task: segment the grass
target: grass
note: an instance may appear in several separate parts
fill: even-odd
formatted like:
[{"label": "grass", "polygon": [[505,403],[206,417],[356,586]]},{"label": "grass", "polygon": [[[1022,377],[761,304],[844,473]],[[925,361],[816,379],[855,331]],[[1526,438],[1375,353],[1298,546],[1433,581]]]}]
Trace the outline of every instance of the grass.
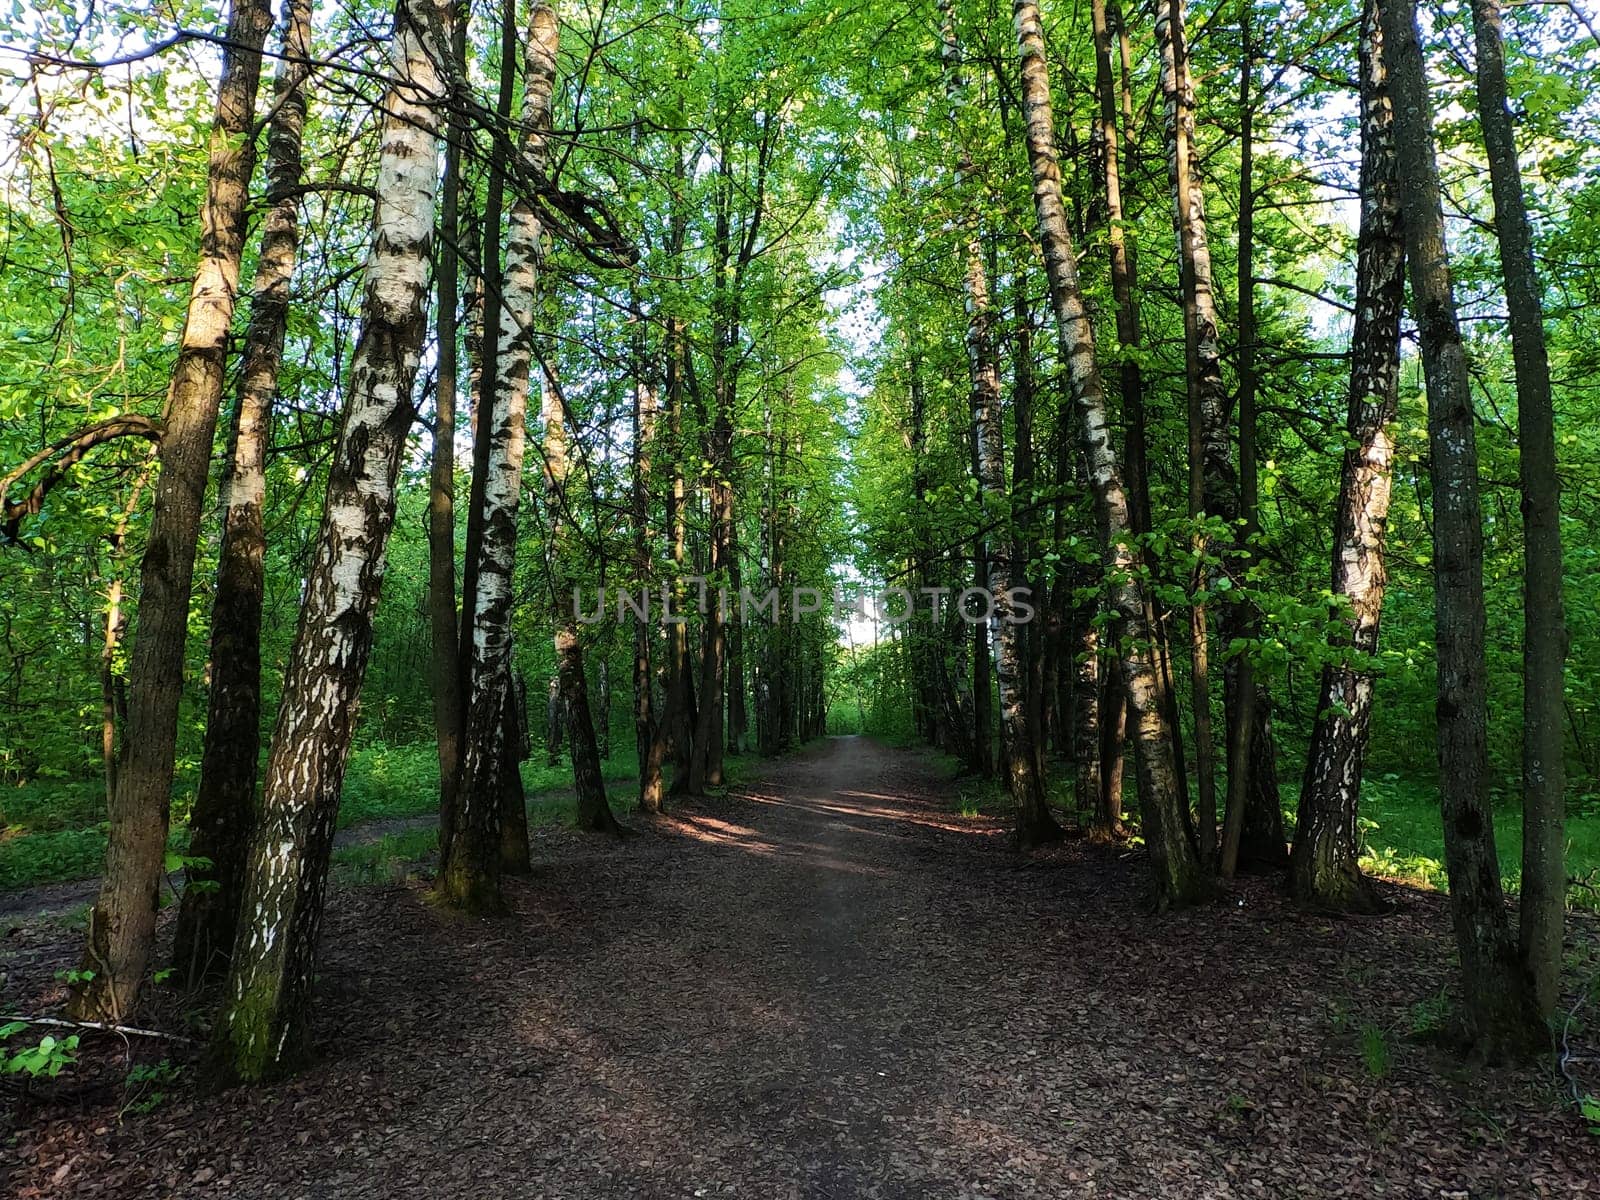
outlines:
[{"label": "grass", "polygon": [[[1368,872],[1403,879],[1439,890],[1447,890],[1442,827],[1435,786],[1388,773],[1363,781],[1361,822],[1367,850],[1360,865]],[[1521,805],[1502,798],[1494,807],[1495,839],[1503,884],[1509,893],[1521,890]],[[1600,872],[1600,816],[1582,811],[1571,814],[1567,823],[1568,875],[1581,880]],[[1600,911],[1600,895],[1589,887],[1570,888],[1569,901],[1573,906]]]},{"label": "grass", "polygon": [[346,884],[370,884],[390,881],[404,874],[404,865],[421,862],[437,850],[438,836],[435,828],[427,827],[383,836],[376,841],[347,847],[333,852],[332,871],[335,879]]},{"label": "grass", "polygon": [[[0,792],[0,890],[95,877],[103,868],[107,839],[103,790],[98,781],[37,781]],[[375,744],[351,752],[338,819],[339,829],[432,814],[438,809],[436,748],[429,742],[398,746]],[[573,820],[572,771],[564,755],[558,765],[550,766],[541,752],[521,769],[529,801],[530,825],[547,824]],[[431,828],[388,835],[379,841],[338,851],[333,860],[347,871],[387,879],[394,863],[417,861],[436,840]],[[602,762],[602,774],[613,793],[613,806],[620,812],[632,809],[636,767],[631,739],[614,738],[613,753]],[[173,828],[168,853],[181,856],[187,849],[186,821],[193,791],[192,776],[181,775],[174,796]],[[729,756],[724,767],[729,784],[744,779],[754,756]]]}]

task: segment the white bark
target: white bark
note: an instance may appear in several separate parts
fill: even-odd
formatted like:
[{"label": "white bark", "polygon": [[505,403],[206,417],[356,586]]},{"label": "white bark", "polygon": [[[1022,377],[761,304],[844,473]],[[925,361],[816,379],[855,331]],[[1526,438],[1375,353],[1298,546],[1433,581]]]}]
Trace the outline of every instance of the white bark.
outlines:
[{"label": "white bark", "polygon": [[[457,846],[453,848],[440,889],[451,903],[474,910],[499,909],[500,775],[505,763],[505,707],[509,700],[513,646],[512,621],[517,519],[522,480],[543,226],[533,202],[523,195],[512,206],[501,291],[503,308],[499,322],[498,385],[487,407],[488,436],[491,440],[471,627],[469,693],[458,797]],[[532,10],[525,62],[525,95],[520,135],[523,177],[539,178],[545,169],[559,27],[554,8],[540,0]]]},{"label": "white bark", "polygon": [[1161,906],[1193,902],[1206,887],[1186,832],[1179,800],[1172,738],[1147,650],[1149,643],[1136,551],[1132,545],[1129,510],[1094,352],[1093,330],[1085,308],[1065,214],[1041,22],[1035,0],[1013,0],[1022,66],[1023,102],[1036,214],[1060,348],[1079,421],[1081,442],[1099,520],[1112,606],[1125,631],[1122,670],[1137,742],[1142,818],[1154,876],[1156,903]]},{"label": "white bark", "polygon": [[391,49],[393,80],[385,99],[372,251],[367,262],[362,331],[352,358],[345,414],[329,478],[326,504],[269,757],[260,824],[251,846],[239,938],[218,1035],[224,1059],[241,1078],[255,1079],[282,1071],[302,1050],[327,869],[342,782],[372,638],[372,620],[382,580],[386,542],[393,521],[396,479],[414,412],[411,395],[425,333],[428,269],[436,192],[445,46],[434,44],[442,23],[440,10],[399,0]]}]

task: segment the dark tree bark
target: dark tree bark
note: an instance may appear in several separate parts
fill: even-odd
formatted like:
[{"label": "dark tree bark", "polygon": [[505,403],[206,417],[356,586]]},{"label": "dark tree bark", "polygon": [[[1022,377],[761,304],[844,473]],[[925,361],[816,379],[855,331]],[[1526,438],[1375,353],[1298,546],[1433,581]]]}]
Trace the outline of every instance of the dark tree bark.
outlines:
[{"label": "dark tree bark", "polygon": [[290,1070],[308,1051],[307,1022],[333,832],[358,704],[372,643],[373,621],[395,509],[395,486],[414,414],[411,396],[426,330],[428,264],[437,187],[441,97],[446,89],[438,68],[446,51],[433,35],[444,23],[440,7],[418,8],[399,0],[391,45],[392,80],[385,98],[372,252],[367,262],[362,329],[351,361],[344,418],[331,465],[326,502],[269,756],[260,820],[252,838],[242,910],[244,917],[216,1030],[216,1061],[224,1073],[250,1082]]},{"label": "dark tree bark", "polygon": [[1115,672],[1107,672],[1100,698],[1100,728],[1098,805],[1093,818],[1093,829],[1098,836],[1113,839],[1123,837],[1123,779],[1125,756],[1123,749],[1126,740],[1128,709],[1121,681]]},{"label": "dark tree bark", "polygon": [[206,193],[200,213],[201,250],[179,349],[168,391],[153,515],[146,542],[129,669],[129,719],[110,816],[110,831],[104,881],[89,920],[86,943],[68,1011],[77,1019],[121,1022],[134,1010],[151,950],[166,845],[194,561],[225,372],[227,341],[238,291],[250,178],[256,158],[250,133],[261,70],[261,51],[273,22],[268,0],[233,0],[211,133]]},{"label": "dark tree bark", "polygon": [[[1113,672],[1102,670],[1101,628],[1094,623],[1099,607],[1091,602],[1078,602],[1072,608],[1070,649],[1073,675],[1071,735],[1075,768],[1075,796],[1078,809],[1092,818],[1098,807],[1103,782],[1101,749],[1103,729],[1102,699],[1106,690],[1106,677]],[[1075,562],[1072,567],[1074,585],[1086,588],[1099,579],[1100,571]],[[1097,833],[1109,835],[1109,830],[1097,829]]]},{"label": "dark tree bark", "polygon": [[107,807],[114,803],[121,748],[119,733],[127,724],[127,680],[117,668],[118,650],[126,631],[127,615],[124,599],[124,556],[129,525],[147,488],[154,461],[154,453],[139,473],[110,539],[109,554],[111,576],[107,591],[100,656],[101,711],[101,757]]},{"label": "dark tree bark", "polygon": [[[657,390],[645,360],[642,327],[636,335],[634,350],[634,399],[632,425],[632,501],[634,580],[636,589],[648,595],[652,582],[649,517],[652,452],[658,408]],[[639,806],[648,813],[661,811],[661,757],[653,754],[657,724],[653,701],[650,627],[645,620],[636,620],[633,631],[633,711],[636,755],[639,768]]]},{"label": "dark tree bark", "polygon": [[673,763],[670,795],[677,796],[690,793],[695,731],[697,724],[692,659],[689,641],[688,602],[685,580],[688,569],[687,544],[687,484],[683,463],[684,342],[682,325],[673,317],[668,320],[670,434],[672,443],[673,472],[668,515],[672,533],[673,591],[674,618],[669,627],[670,659],[669,712],[663,724],[662,736],[670,739]]},{"label": "dark tree bark", "polygon": [[[1257,376],[1256,361],[1257,326],[1254,301],[1254,220],[1257,196],[1254,168],[1254,97],[1252,91],[1257,58],[1248,2],[1241,8],[1240,133],[1239,211],[1237,229],[1237,350],[1236,359],[1239,453],[1238,483],[1240,552],[1225,569],[1230,574],[1245,574],[1255,557],[1254,539],[1258,532]],[[1231,659],[1226,670],[1228,758],[1226,811],[1242,814],[1235,869],[1240,863],[1259,870],[1281,870],[1289,861],[1278,789],[1275,749],[1268,728],[1270,701],[1264,684],[1258,681],[1248,654]],[[1236,602],[1225,612],[1224,637],[1254,639],[1259,629],[1254,607]]]},{"label": "dark tree bark", "polygon": [[572,464],[564,408],[559,388],[547,362],[541,417],[549,554],[554,606],[554,645],[561,702],[565,713],[567,741],[574,774],[578,827],[589,831],[615,833],[621,831],[608,803],[588,695],[583,650],[573,604],[571,557],[575,552],[567,528],[570,507],[567,486]]},{"label": "dark tree bark", "polygon": [[236,933],[247,849],[254,820],[261,723],[260,638],[263,599],[265,538],[263,515],[267,447],[271,431],[271,411],[283,356],[291,286],[299,246],[298,189],[302,174],[302,134],[307,114],[312,4],[309,0],[291,0],[284,7],[283,59],[275,84],[274,108],[268,131],[267,197],[272,206],[264,221],[235,412],[212,621],[211,682],[199,785],[190,822],[190,862],[174,940],[173,963],[190,987],[226,970]]},{"label": "dark tree bark", "polygon": [[1559,1002],[1567,879],[1565,860],[1564,664],[1567,636],[1562,591],[1563,568],[1554,415],[1539,281],[1507,92],[1499,0],[1473,0],[1479,118],[1487,151],[1516,373],[1524,546],[1523,852],[1519,938],[1522,957],[1533,978],[1540,1012],[1548,1019]]},{"label": "dark tree bark", "polygon": [[1359,53],[1362,155],[1355,325],[1351,347],[1348,435],[1335,520],[1331,591],[1350,605],[1341,641],[1356,657],[1324,668],[1299,806],[1289,874],[1290,893],[1303,905],[1337,911],[1375,913],[1385,906],[1360,870],[1359,797],[1373,702],[1371,658],[1377,649],[1386,578],[1385,529],[1390,500],[1393,447],[1388,428],[1396,416],[1405,253],[1387,59],[1376,0],[1367,0],[1363,12]]},{"label": "dark tree bark", "polygon": [[1046,734],[1044,722],[1045,645],[1042,612],[1048,602],[1045,588],[1038,586],[1032,568],[1038,557],[1039,523],[1034,503],[1035,467],[1033,420],[1035,394],[1032,340],[1032,320],[1027,297],[1027,276],[1020,272],[1013,275],[1013,378],[1012,399],[1014,447],[1011,488],[1014,509],[1019,512],[1011,546],[1011,587],[1025,589],[1029,607],[1033,609],[1029,620],[1016,626],[1021,661],[1019,687],[1023,703],[1028,750],[1032,756],[1032,771],[1043,787],[1046,777]]},{"label": "dark tree bark", "polygon": [[529,733],[526,680],[513,669],[505,709],[504,752],[501,759],[500,784],[500,870],[502,875],[526,875],[533,872],[526,797],[520,766],[531,755],[532,743]]},{"label": "dark tree bark", "polygon": [[[440,839],[441,869],[448,864],[448,844],[454,832],[462,721],[464,712],[456,586],[455,450],[458,400],[458,305],[460,298],[458,240],[460,236],[461,151],[468,135],[462,112],[453,105],[447,119],[436,269],[436,322],[437,366],[428,509],[429,575],[428,605],[430,621],[433,712],[440,783]],[[450,10],[451,72],[456,78],[465,80],[470,5],[463,0],[454,0]]]},{"label": "dark tree bark", "polygon": [[[676,317],[666,318],[665,360],[665,395],[667,410],[667,450],[670,456],[671,476],[664,490],[664,526],[670,533],[673,583],[671,593],[672,616],[668,618],[663,712],[654,726],[647,759],[641,771],[640,807],[647,812],[660,812],[663,806],[662,767],[670,750],[675,753],[673,788],[674,795],[686,789],[689,748],[684,742],[693,723],[688,713],[692,702],[687,689],[687,628],[682,622],[684,600],[681,582],[684,568],[686,529],[684,517],[685,485],[680,452],[682,394],[682,341]],[[675,225],[674,239],[681,237],[681,225]],[[681,251],[681,240],[674,240],[674,247]]]},{"label": "dark tree bark", "polygon": [[1414,0],[1386,0],[1380,11],[1395,111],[1395,139],[1414,315],[1418,323],[1428,398],[1435,585],[1436,654],[1438,679],[1437,742],[1446,863],[1453,921],[1462,970],[1465,1023],[1477,1053],[1486,1057],[1521,1056],[1548,1047],[1549,1039],[1506,915],[1487,788],[1485,618],[1482,578],[1483,553],[1477,453],[1469,377],[1449,269],[1430,103]]}]

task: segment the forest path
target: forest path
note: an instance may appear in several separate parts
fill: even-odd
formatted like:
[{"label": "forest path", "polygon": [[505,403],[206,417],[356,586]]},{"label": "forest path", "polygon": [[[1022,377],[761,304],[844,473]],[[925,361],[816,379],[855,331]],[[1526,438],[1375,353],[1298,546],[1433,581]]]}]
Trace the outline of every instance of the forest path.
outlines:
[{"label": "forest path", "polygon": [[602,1197],[1250,1196],[1587,1194],[1600,1186],[1592,1145],[1554,1115],[1548,1084],[1492,1075],[1471,1086],[1447,1081],[1430,1051],[1403,1046],[1380,1078],[1363,1068],[1355,1030],[1370,1022],[1395,1030],[1450,970],[1442,909],[1428,900],[1387,921],[1331,924],[1284,909],[1269,889],[1244,890],[1225,906],[1155,919],[1137,913],[1138,857],[1077,844],[1022,858],[997,820],[954,817],[951,785],[925,756],[843,737],[769,765],[768,781],[643,825],[643,835],[620,842],[573,834],[543,847],[536,875],[508,883],[511,918],[465,923],[431,907],[420,884],[337,891],[331,899],[315,1025],[322,1061],[281,1087],[177,1098],[147,1117],[102,1121],[92,1113],[41,1115],[22,1138],[24,1195],[228,1195],[232,1197]]}]

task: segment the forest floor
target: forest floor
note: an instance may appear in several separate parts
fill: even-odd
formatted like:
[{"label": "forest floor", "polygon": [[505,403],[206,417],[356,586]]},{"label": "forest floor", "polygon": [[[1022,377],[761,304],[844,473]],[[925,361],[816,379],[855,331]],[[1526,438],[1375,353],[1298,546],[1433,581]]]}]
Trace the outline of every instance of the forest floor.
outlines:
[{"label": "forest floor", "polygon": [[[1600,1139],[1586,1132],[1550,1071],[1466,1071],[1450,1051],[1418,1036],[1437,1022],[1453,969],[1444,897],[1392,886],[1397,911],[1377,920],[1335,921],[1294,912],[1266,881],[1243,881],[1214,906],[1158,918],[1140,914],[1141,855],[1078,841],[1020,857],[999,818],[956,816],[954,787],[925,756],[842,737],[776,763],[733,796],[634,824],[642,836],[611,842],[552,827],[536,831],[537,873],[508,883],[509,919],[463,922],[430,905],[423,881],[339,887],[330,895],[316,1016],[320,1061],[287,1084],[206,1095],[161,1060],[171,1046],[136,1044],[144,1081],[135,1089],[90,1061],[16,1098],[13,1132],[0,1131],[0,1194],[22,1197],[114,1196],[349,1197],[1071,1197],[1600,1196]],[[54,970],[72,965],[76,940],[49,922],[0,928],[7,1007],[41,1012],[60,998]],[[1600,935],[1587,914],[1578,919],[1576,955],[1593,964]],[[181,1029],[178,998],[164,995],[148,1022]],[[122,1065],[121,1042],[97,1053]]]}]

